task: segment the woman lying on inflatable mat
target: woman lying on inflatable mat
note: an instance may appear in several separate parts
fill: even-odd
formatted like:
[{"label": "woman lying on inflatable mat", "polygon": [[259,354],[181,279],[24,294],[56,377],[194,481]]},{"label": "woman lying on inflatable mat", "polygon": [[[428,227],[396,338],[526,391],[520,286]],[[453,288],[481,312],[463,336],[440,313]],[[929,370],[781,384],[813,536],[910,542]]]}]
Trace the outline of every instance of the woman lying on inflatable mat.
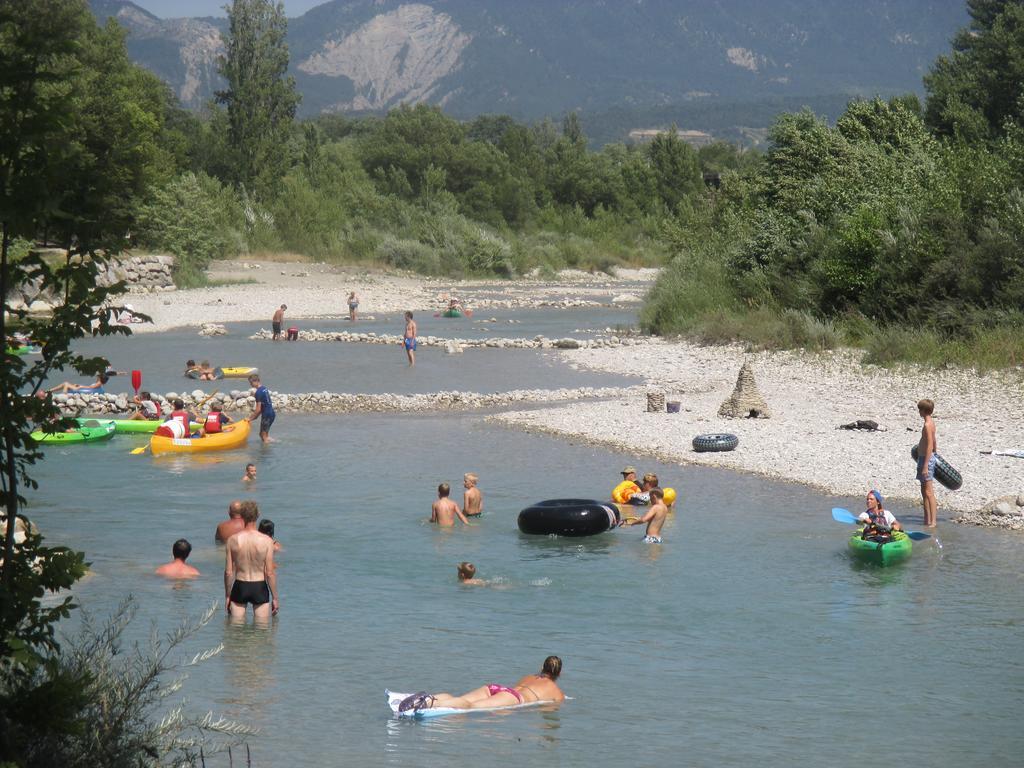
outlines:
[{"label": "woman lying on inflatable mat", "polygon": [[453,696],[447,693],[429,694],[421,692],[408,697],[399,705],[399,712],[414,711],[436,708],[471,709],[487,709],[540,702],[561,702],[566,697],[555,682],[560,675],[562,663],[558,656],[549,656],[545,660],[540,674],[524,676],[513,688],[492,684],[482,686],[461,696]]}]

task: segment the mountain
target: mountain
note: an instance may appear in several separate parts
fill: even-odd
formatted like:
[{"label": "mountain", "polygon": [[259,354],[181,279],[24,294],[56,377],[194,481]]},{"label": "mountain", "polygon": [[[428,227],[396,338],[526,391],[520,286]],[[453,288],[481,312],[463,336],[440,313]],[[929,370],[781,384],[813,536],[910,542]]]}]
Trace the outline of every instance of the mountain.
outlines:
[{"label": "mountain", "polygon": [[[433,102],[459,118],[495,112],[531,119],[577,109],[592,113],[620,109],[648,110],[676,105],[822,96],[887,95],[921,90],[921,78],[936,57],[949,49],[949,39],[968,21],[964,4],[953,1],[903,0],[581,0],[332,0],[288,22],[292,70],[303,96],[301,112],[381,112],[402,103]],[[215,66],[225,19],[160,19],[126,0],[91,0],[93,11],[100,20],[112,16],[127,28],[130,56],[168,81],[186,106],[200,108],[219,85]]]}]

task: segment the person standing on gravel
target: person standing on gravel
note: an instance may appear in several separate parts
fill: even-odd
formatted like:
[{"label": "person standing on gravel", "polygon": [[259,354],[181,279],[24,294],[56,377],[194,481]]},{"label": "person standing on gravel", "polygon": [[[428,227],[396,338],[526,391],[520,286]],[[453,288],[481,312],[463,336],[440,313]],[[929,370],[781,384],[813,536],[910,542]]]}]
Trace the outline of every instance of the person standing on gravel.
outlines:
[{"label": "person standing on gravel", "polygon": [[280,340],[284,315],[284,313],[287,307],[284,303],[274,312],[272,319],[272,339],[276,341]]},{"label": "person standing on gravel", "polygon": [[351,291],[347,300],[349,312],[349,320],[352,322],[356,322],[357,318],[357,311],[359,304],[359,300],[355,291]]},{"label": "person standing on gravel", "polygon": [[932,416],[934,408],[934,402],[929,399],[921,399],[918,404],[919,415],[923,418],[923,425],[918,447],[917,478],[920,484],[924,513],[924,527],[935,527],[937,522],[937,502],[934,490],[934,472],[936,460],[935,453],[937,449],[936,432],[935,426]]}]

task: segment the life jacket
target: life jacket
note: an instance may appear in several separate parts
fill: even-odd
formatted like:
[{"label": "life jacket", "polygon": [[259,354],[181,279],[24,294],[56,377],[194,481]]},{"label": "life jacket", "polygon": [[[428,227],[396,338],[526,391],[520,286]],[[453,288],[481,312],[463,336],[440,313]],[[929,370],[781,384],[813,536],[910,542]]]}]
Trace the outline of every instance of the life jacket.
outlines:
[{"label": "life jacket", "polygon": [[641,492],[641,488],[634,481],[628,480],[623,480],[612,490],[612,498],[614,502],[623,504],[628,503],[630,498],[633,494]]},{"label": "life jacket", "polygon": [[156,431],[155,434],[160,436],[173,438],[177,439],[189,437],[188,427],[179,420],[173,418],[163,423]]},{"label": "life jacket", "polygon": [[162,415],[162,409],[161,405],[159,401],[154,399],[150,401],[155,406],[156,414],[156,418],[160,418]]},{"label": "life jacket", "polygon": [[222,431],[221,416],[221,412],[211,411],[206,417],[204,425],[204,431],[207,433],[216,433]]},{"label": "life jacket", "polygon": [[188,433],[190,422],[190,417],[188,412],[183,410],[179,411],[171,411],[170,420],[180,422],[183,426],[186,433]]}]

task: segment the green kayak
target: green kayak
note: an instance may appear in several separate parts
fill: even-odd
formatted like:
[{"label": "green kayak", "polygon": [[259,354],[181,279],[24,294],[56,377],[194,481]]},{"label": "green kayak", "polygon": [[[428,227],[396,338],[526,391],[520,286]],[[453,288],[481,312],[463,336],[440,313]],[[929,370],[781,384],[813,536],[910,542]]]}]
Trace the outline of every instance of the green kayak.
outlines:
[{"label": "green kayak", "polygon": [[449,309],[442,313],[442,317],[449,318],[461,318],[463,315],[461,311]]},{"label": "green kayak", "polygon": [[80,443],[98,441],[109,439],[114,435],[115,429],[114,421],[108,420],[102,420],[83,418],[77,418],[78,429],[72,432],[63,432],[47,433],[41,430],[33,431],[30,436],[35,442],[48,444],[61,443]]},{"label": "green kayak", "polygon": [[851,555],[857,559],[883,566],[897,563],[909,558],[912,548],[912,540],[902,531],[894,531],[892,540],[885,543],[881,543],[862,539],[860,530],[850,538],[848,545]]},{"label": "green kayak", "polygon": [[6,347],[5,352],[11,355],[22,356],[30,354],[37,354],[41,352],[41,348],[27,345],[16,347]]},{"label": "green kayak", "polygon": [[[163,423],[163,420],[143,420],[119,419],[112,422],[117,433],[146,434],[152,434]],[[193,431],[199,430],[200,424],[194,422],[190,424],[190,429]]]}]

